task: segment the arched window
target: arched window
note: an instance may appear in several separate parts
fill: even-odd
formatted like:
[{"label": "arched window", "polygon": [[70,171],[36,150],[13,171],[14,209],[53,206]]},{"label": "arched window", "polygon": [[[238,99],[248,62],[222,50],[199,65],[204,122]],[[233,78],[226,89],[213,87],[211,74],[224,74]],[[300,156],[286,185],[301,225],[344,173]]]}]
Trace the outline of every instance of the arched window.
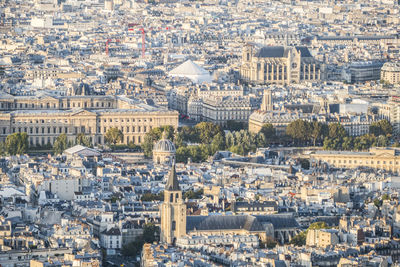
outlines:
[{"label": "arched window", "polygon": [[170,202],[173,202],[173,194],[171,192],[170,197]]}]

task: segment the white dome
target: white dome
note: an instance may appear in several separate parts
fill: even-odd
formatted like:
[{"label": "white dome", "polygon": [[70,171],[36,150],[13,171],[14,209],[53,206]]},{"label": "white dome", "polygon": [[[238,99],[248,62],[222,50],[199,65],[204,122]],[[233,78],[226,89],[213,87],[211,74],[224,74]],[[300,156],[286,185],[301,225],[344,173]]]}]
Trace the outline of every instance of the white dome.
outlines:
[{"label": "white dome", "polygon": [[166,152],[175,153],[176,151],[174,144],[169,140],[167,139],[160,139],[154,146],[153,151],[156,152]]}]

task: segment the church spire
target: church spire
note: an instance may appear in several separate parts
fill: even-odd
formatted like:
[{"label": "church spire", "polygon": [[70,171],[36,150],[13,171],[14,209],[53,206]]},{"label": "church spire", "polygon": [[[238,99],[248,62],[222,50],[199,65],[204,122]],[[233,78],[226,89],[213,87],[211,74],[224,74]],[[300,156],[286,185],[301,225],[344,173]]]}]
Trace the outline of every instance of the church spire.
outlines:
[{"label": "church spire", "polygon": [[180,190],[179,183],[177,179],[175,164],[173,164],[169,175],[168,180],[165,187],[165,190],[172,191],[178,191]]}]

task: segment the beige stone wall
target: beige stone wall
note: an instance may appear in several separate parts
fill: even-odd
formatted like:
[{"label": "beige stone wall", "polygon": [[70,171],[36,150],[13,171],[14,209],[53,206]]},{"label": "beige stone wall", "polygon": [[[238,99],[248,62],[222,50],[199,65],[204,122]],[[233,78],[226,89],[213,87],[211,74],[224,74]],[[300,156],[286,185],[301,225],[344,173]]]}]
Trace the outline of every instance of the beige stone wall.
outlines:
[{"label": "beige stone wall", "polygon": [[[143,142],[145,134],[153,128],[166,125],[170,125],[177,129],[178,125],[178,113],[174,111],[148,110],[137,108],[132,104],[123,105],[118,103],[115,99],[108,97],[96,97],[90,98],[82,96],[83,97],[69,97],[57,99],[53,98],[37,99],[20,98],[15,101],[0,99],[0,109],[11,111],[20,110],[25,110],[21,112],[6,112],[0,113],[0,140],[4,141],[7,135],[18,132],[26,132],[29,136],[29,141],[32,146],[36,145],[53,144],[57,137],[61,134],[66,133],[70,141],[74,141],[77,134],[84,133],[91,141],[94,145],[105,143],[104,135],[109,128],[116,127],[122,131],[124,135],[123,143],[127,144],[131,142],[139,145]],[[126,109],[118,109],[120,105]],[[75,108],[76,112],[71,111]],[[86,107],[91,110],[85,110]]]},{"label": "beige stone wall", "polygon": [[352,153],[343,153],[321,154],[312,154],[312,158],[315,160],[326,162],[330,165],[339,168],[350,168],[367,167],[377,169],[383,169],[389,171],[400,172],[400,156],[397,156],[389,150],[372,149],[370,154]]},{"label": "beige stone wall", "polygon": [[311,58],[302,58],[299,52],[293,47],[289,48],[289,52],[287,57],[277,58],[276,57],[270,58],[255,57],[256,49],[250,45],[244,47],[242,55],[242,63],[240,69],[240,74],[243,80],[260,84],[283,84],[298,83],[302,80],[307,81],[315,81],[323,79],[321,64]]},{"label": "beige stone wall", "polygon": [[186,205],[182,199],[182,191],[172,191],[164,190],[164,202],[160,205],[161,219],[161,233],[160,235],[161,241],[166,243],[171,244],[178,238],[186,235]]},{"label": "beige stone wall", "polygon": [[267,238],[266,232],[264,231],[257,232],[255,231],[249,231],[245,229],[227,229],[223,230],[196,230],[188,232],[187,234],[191,236],[197,236],[226,235],[255,235],[259,236],[260,240],[265,242]]}]

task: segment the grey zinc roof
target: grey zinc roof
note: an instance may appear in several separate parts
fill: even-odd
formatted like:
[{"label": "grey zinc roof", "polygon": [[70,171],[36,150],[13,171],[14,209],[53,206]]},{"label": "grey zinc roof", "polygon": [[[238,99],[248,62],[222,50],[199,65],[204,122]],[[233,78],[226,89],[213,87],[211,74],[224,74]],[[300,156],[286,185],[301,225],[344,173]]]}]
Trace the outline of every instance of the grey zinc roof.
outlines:
[{"label": "grey zinc roof", "polygon": [[301,56],[304,57],[312,57],[311,53],[310,53],[308,48],[306,47],[300,46],[296,46],[296,49],[301,52]]},{"label": "grey zinc roof", "polygon": [[224,230],[241,229],[245,229],[249,231],[263,231],[265,230],[261,223],[254,216],[242,215],[215,215],[211,216],[187,216],[187,231],[200,230]]},{"label": "grey zinc roof", "polygon": [[269,46],[267,47],[263,47],[254,55],[257,57],[265,58],[272,57],[282,57],[284,56],[284,52],[285,50],[283,46]]},{"label": "grey zinc roof", "polygon": [[[285,47],[283,46],[267,46],[259,49],[257,53],[256,52],[255,57],[266,58],[274,58],[287,57],[289,49],[285,49]],[[312,56],[307,47],[301,46],[296,46],[295,49],[301,53],[301,57],[312,57]]]},{"label": "grey zinc roof", "polygon": [[292,215],[264,215],[262,216],[255,216],[257,219],[261,224],[266,223],[270,223],[273,225],[275,230],[277,229],[294,228],[296,228],[300,226]]}]

